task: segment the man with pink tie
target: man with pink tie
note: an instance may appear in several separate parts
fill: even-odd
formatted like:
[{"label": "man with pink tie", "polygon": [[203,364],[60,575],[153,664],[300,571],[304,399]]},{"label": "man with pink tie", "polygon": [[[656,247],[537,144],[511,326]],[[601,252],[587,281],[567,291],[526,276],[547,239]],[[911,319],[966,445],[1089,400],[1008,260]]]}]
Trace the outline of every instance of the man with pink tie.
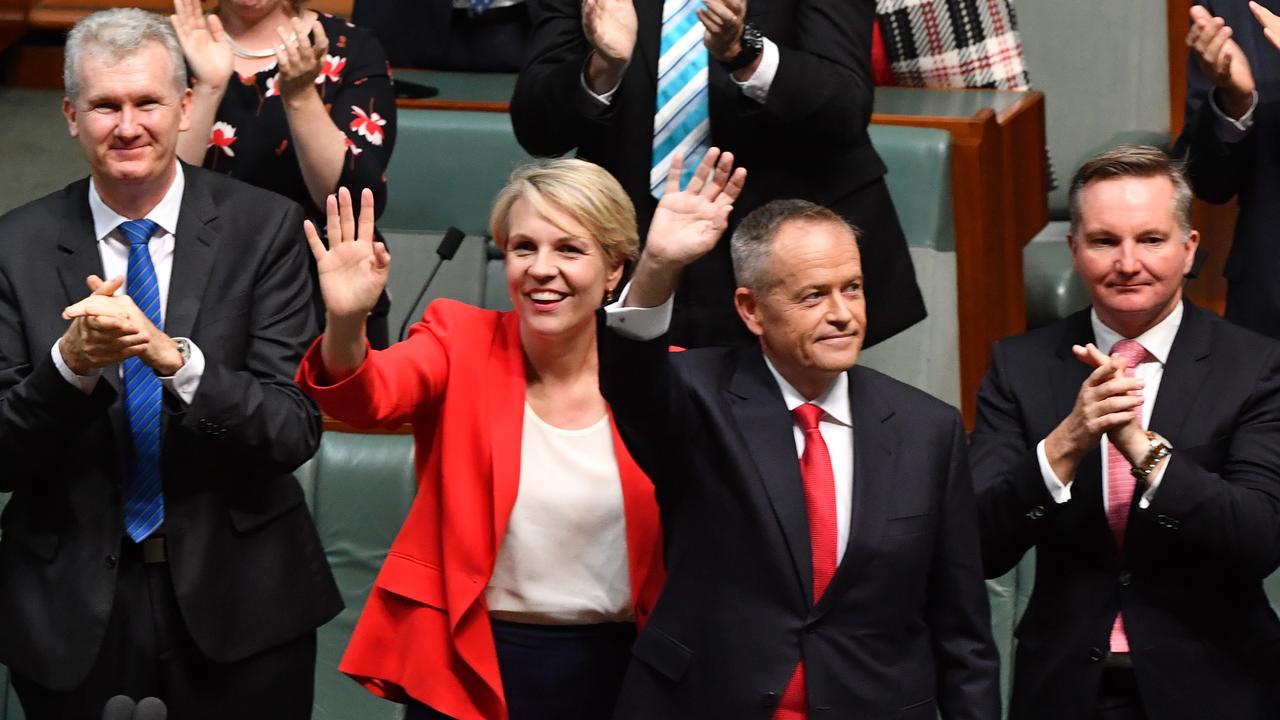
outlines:
[{"label": "man with pink tie", "polygon": [[1279,680],[1267,660],[1280,646],[1280,623],[1263,593],[1262,580],[1280,565],[1280,344],[1226,322],[1183,299],[1182,286],[1197,249],[1198,235],[1190,226],[1191,191],[1183,171],[1159,149],[1127,146],[1103,153],[1082,165],[1070,187],[1071,230],[1068,238],[1076,270],[1091,294],[1092,307],[1052,325],[997,343],[979,398],[970,456],[981,516],[984,561],[989,578],[1008,572],[1032,546],[1037,549],[1035,588],[1019,627],[1010,718],[1018,720],[1273,718],[1278,714],[1267,698]]}]

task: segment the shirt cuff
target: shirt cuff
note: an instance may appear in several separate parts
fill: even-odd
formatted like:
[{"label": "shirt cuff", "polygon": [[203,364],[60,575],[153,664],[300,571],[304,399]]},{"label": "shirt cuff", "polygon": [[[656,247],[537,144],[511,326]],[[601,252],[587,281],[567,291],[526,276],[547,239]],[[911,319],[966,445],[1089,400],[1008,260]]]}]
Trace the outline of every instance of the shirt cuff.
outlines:
[{"label": "shirt cuff", "polygon": [[622,307],[632,285],[628,283],[617,301],[605,307],[606,317],[606,326],[625,338],[638,341],[646,341],[655,339],[666,333],[670,325],[674,301],[672,296],[661,305],[652,308],[638,307]]},{"label": "shirt cuff", "polygon": [[1254,90],[1252,96],[1252,100],[1248,111],[1238,120],[1230,117],[1220,108],[1216,100],[1216,91],[1210,91],[1209,96],[1209,103],[1214,115],[1214,125],[1217,136],[1223,143],[1235,143],[1244,139],[1252,127],[1254,120],[1253,116],[1258,102],[1258,92]]},{"label": "shirt cuff", "polygon": [[1146,510],[1150,506],[1154,499],[1159,486],[1164,474],[1168,467],[1170,460],[1167,458],[1157,470],[1149,481],[1147,489],[1139,499],[1139,509]]},{"label": "shirt cuff", "polygon": [[761,60],[752,76],[745,81],[738,81],[730,72],[729,77],[741,90],[747,97],[761,104],[767,101],[768,94],[777,72],[780,60],[779,49],[769,38],[763,38],[763,48]]},{"label": "shirt cuff", "polygon": [[187,339],[190,355],[181,368],[172,376],[159,378],[163,387],[168,390],[185,404],[190,405],[197,393],[205,366],[205,358],[199,347],[189,339]]},{"label": "shirt cuff", "polygon": [[101,375],[101,368],[92,369],[88,375],[79,375],[70,369],[60,352],[59,341],[54,342],[51,351],[52,359],[60,375],[69,383],[87,395],[92,393]]},{"label": "shirt cuff", "polygon": [[1071,500],[1071,489],[1069,485],[1063,484],[1052,469],[1047,457],[1045,447],[1047,439],[1039,442],[1036,447],[1036,451],[1039,464],[1045,486],[1051,495],[1055,503],[1062,504]]},{"label": "shirt cuff", "polygon": [[586,78],[587,72],[587,65],[590,61],[590,53],[583,67],[580,77],[580,82],[583,90],[591,97],[604,106],[610,106],[612,98],[620,86],[626,71],[625,68],[617,83],[608,91],[602,94],[597,94],[588,86]]}]

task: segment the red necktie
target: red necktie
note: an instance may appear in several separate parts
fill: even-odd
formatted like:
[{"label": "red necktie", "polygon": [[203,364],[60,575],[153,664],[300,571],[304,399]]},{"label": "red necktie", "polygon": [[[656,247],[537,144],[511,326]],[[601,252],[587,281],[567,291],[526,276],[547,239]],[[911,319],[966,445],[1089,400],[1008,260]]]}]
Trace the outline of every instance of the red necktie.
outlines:
[{"label": "red necktie", "polygon": [[[813,595],[815,604],[824,592],[836,570],[838,529],[835,494],[835,481],[830,456],[825,442],[819,430],[819,422],[824,412],[817,405],[805,404],[793,410],[794,418],[805,433],[805,446],[800,461],[810,533],[813,573]],[[805,720],[807,716],[807,701],[805,687],[803,658],[788,681],[773,720]]]},{"label": "red necktie", "polygon": [[[1129,512],[1135,490],[1136,481],[1131,472],[1131,464],[1113,444],[1107,443],[1107,517],[1117,548],[1123,548]],[[1149,352],[1135,340],[1123,339],[1115,344],[1111,351],[1111,355],[1118,355],[1124,358],[1128,368],[1135,368],[1140,363],[1153,359]],[[1124,627],[1122,617],[1118,614],[1112,628],[1110,638],[1110,651],[1127,653],[1130,649]],[[1130,372],[1126,370],[1124,375],[1128,376]],[[1141,413],[1141,405],[1137,410]]]}]

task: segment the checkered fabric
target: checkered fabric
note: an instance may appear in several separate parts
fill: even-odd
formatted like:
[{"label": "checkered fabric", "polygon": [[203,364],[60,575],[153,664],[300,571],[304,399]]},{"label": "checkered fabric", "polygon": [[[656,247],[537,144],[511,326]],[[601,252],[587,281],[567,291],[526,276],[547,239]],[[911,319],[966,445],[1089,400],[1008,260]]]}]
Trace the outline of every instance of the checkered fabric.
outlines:
[{"label": "checkered fabric", "polygon": [[896,85],[912,87],[943,87],[1027,90],[1029,82],[1012,0],[877,0],[877,13]]}]

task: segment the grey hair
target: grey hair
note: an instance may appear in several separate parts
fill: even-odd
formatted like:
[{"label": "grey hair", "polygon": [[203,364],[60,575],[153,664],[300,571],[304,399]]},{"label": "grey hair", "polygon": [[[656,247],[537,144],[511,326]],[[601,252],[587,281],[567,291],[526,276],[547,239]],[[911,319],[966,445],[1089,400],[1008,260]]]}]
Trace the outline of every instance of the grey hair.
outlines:
[{"label": "grey hair", "polygon": [[78,101],[81,90],[81,70],[85,55],[93,55],[98,61],[111,65],[143,49],[148,42],[159,43],[167,52],[171,60],[173,85],[180,95],[187,89],[187,70],[179,40],[169,21],[158,14],[134,8],[118,8],[95,12],[78,21],[69,32],[65,47],[63,78],[66,96],[73,104]]},{"label": "grey hair", "polygon": [[1189,239],[1192,228],[1192,203],[1193,193],[1182,162],[1171,159],[1169,155],[1157,147],[1140,145],[1120,145],[1088,159],[1076,172],[1068,192],[1071,233],[1078,233],[1082,217],[1080,197],[1085,187],[1095,181],[1126,178],[1141,178],[1164,177],[1172,183],[1174,191],[1174,212],[1177,223],[1185,241]]},{"label": "grey hair", "polygon": [[789,222],[829,223],[845,229],[857,241],[860,233],[840,215],[825,207],[806,200],[794,199],[783,199],[769,202],[748,214],[739,224],[731,237],[730,248],[734,276],[736,284],[758,294],[771,290],[777,279],[769,275],[768,264],[773,242],[782,226]]}]

